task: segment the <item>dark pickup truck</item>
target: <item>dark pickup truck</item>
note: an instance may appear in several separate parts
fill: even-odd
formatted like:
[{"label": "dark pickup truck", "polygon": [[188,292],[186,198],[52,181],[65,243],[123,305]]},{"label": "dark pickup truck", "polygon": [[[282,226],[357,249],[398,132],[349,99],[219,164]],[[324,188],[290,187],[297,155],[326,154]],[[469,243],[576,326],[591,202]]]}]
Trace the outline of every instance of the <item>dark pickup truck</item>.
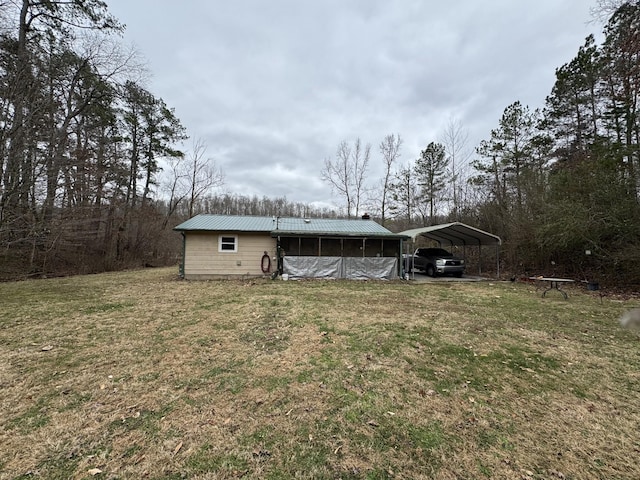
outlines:
[{"label": "dark pickup truck", "polygon": [[414,269],[423,271],[428,275],[434,277],[437,275],[445,275],[450,274],[460,278],[463,274],[465,269],[465,260],[457,257],[443,248],[418,248],[413,255],[405,256],[405,271],[410,272]]}]

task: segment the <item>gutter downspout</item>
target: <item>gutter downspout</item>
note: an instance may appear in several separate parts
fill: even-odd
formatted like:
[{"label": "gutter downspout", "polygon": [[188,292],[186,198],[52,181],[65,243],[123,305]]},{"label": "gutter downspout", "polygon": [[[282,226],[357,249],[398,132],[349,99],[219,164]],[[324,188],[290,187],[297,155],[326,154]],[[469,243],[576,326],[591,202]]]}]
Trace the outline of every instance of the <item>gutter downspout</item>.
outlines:
[{"label": "gutter downspout", "polygon": [[184,279],[185,275],[186,249],[186,235],[184,231],[181,232],[182,238],[182,257],[179,266],[179,273],[180,277]]},{"label": "gutter downspout", "polygon": [[398,273],[401,280],[404,280],[405,278],[404,262],[403,253],[404,249],[403,244],[403,239],[400,239],[399,243],[398,268]]}]

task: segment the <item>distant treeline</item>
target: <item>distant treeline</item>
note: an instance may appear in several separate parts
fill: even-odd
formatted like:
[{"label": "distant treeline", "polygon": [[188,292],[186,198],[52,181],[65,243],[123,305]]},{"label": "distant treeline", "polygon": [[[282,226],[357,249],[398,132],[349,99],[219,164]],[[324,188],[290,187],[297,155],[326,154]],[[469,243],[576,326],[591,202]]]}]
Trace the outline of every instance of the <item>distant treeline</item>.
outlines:
[{"label": "distant treeline", "polygon": [[[20,235],[4,236],[4,247],[0,253],[0,281],[21,278],[90,273],[148,266],[163,266],[177,264],[181,251],[182,239],[172,228],[190,217],[188,203],[182,202],[173,211],[166,200],[148,201],[127,213],[124,208],[112,205],[77,207],[73,209],[55,210],[53,217],[57,221],[49,223],[49,229]],[[338,211],[290,201],[285,198],[273,198],[225,194],[204,197],[193,204],[191,214],[205,213],[231,215],[283,216],[321,218],[338,218]],[[124,229],[125,214],[128,221]]]},{"label": "distant treeline", "polygon": [[472,153],[466,154],[464,129],[458,124],[448,129],[441,141],[429,143],[416,159],[400,165],[401,136],[388,135],[378,149],[385,166],[384,178],[368,179],[369,144],[341,142],[334,159],[327,159],[319,175],[334,188],[340,208],[322,208],[281,198],[220,194],[224,176],[205,155],[204,145],[196,142],[191,152],[180,150],[188,135],[173,110],[137,81],[144,75],[135,56],[125,51],[112,37],[123,28],[99,0],[33,2],[0,2],[0,188],[0,279],[96,272],[141,266],[175,264],[180,254],[181,237],[171,229],[196,213],[309,217],[357,216],[366,212],[392,231],[458,220],[502,237],[501,271],[507,274],[560,273],[583,279],[601,279],[640,285],[640,33],[640,1],[607,2],[612,7],[600,46],[591,35],[579,49],[574,59],[556,70],[556,82],[542,110],[532,110],[517,101],[506,107],[497,125]]}]

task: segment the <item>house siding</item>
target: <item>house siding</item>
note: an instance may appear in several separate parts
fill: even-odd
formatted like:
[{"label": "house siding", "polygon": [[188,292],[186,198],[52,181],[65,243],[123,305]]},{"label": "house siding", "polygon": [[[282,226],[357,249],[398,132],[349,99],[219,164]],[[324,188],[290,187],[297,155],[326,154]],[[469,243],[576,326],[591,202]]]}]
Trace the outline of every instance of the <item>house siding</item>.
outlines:
[{"label": "house siding", "polygon": [[[245,277],[254,277],[266,275],[261,271],[261,260],[266,250],[272,260],[271,265],[271,272],[275,271],[276,265],[273,259],[276,255],[276,240],[267,233],[238,233],[226,232],[186,232],[184,267],[184,279],[211,279]],[[237,252],[219,252],[218,243],[219,235],[237,236]]]}]

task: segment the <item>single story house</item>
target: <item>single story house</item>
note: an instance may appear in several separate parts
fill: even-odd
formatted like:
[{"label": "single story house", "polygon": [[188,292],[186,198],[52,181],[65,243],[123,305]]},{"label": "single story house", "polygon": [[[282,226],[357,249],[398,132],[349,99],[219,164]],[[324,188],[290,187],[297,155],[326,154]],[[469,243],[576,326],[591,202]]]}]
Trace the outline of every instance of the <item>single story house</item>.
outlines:
[{"label": "single story house", "polygon": [[183,235],[183,251],[179,274],[186,279],[211,279],[284,275],[289,279],[312,278],[388,279],[399,278],[402,274],[402,259],[403,241],[410,237],[392,233],[365,215],[362,219],[349,220],[329,219],[218,215],[200,214],[175,227]]}]

